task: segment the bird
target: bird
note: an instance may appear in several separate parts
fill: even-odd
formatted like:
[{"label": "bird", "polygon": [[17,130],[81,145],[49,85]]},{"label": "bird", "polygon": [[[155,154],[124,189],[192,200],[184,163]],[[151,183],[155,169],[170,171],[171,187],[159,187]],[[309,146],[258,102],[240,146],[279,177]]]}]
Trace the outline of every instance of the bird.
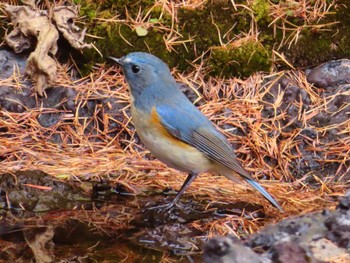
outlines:
[{"label": "bird", "polygon": [[132,120],[138,135],[143,143],[154,156],[171,168],[187,173],[187,177],[171,203],[167,204],[167,208],[175,206],[184,192],[198,175],[205,172],[215,172],[237,183],[236,174],[240,175],[243,179],[258,191],[274,206],[283,213],[283,209],[279,204],[243,167],[237,159],[232,147],[226,138],[214,125],[185,95],[180,89],[178,84],[172,75],[167,64],[157,57],[149,53],[143,52],[132,52],[120,58],[108,57],[121,66],[124,76],[129,87]]}]

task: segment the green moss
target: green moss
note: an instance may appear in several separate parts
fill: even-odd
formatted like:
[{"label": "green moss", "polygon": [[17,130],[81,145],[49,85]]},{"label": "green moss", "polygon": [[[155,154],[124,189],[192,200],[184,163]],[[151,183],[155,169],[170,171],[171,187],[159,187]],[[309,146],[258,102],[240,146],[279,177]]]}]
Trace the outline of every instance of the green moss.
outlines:
[{"label": "green moss", "polygon": [[80,0],[75,0],[74,3],[80,6],[79,15],[85,17],[86,17],[90,20],[91,20],[97,17],[98,12],[98,4],[95,2],[86,0],[84,2]]},{"label": "green moss", "polygon": [[[243,32],[248,32],[250,24],[250,16],[246,11],[242,12],[236,12],[232,7],[230,1],[209,1],[203,9],[182,9],[178,11],[179,23],[178,29],[183,35],[185,40],[192,38],[194,41],[187,44],[187,47],[190,52],[183,54],[187,60],[193,60],[213,47],[230,42],[237,35]],[[196,50],[196,53],[195,53],[190,50]]]},{"label": "green moss", "polygon": [[[189,66],[188,61],[194,60],[198,55],[204,53],[213,46],[220,46],[219,31],[222,36],[231,29],[233,24],[236,24],[235,28],[222,41],[227,42],[237,34],[249,27],[249,20],[240,18],[250,16],[247,14],[236,14],[227,8],[225,1],[220,1],[217,3],[209,1],[206,8],[193,10],[187,9],[180,9],[178,15],[179,20],[176,28],[183,36],[183,40],[194,38],[193,42],[185,43],[186,47],[183,45],[172,46],[176,50],[171,52],[167,50],[163,39],[166,32],[148,28],[149,32],[145,37],[140,37],[131,29],[126,25],[115,23],[91,23],[89,27],[89,33],[98,36],[104,36],[104,39],[98,39],[95,44],[102,52],[106,57],[110,55],[117,56],[122,56],[133,51],[144,51],[151,52],[165,61],[170,67],[177,66],[179,70],[186,70]],[[84,67],[89,66],[88,61],[102,62],[97,53],[93,51],[84,52],[89,59],[84,62]],[[161,23],[170,28],[172,23],[171,16],[163,12]],[[151,14],[151,18],[157,20],[160,16],[161,9],[153,8]],[[125,9],[118,10],[120,20],[125,17]],[[104,14],[99,11],[99,18],[102,14],[106,19],[109,15],[107,9]],[[94,10],[100,9],[102,5],[97,6],[93,2],[92,6]],[[146,4],[146,9],[141,8],[144,14],[149,7],[145,1],[140,1]],[[91,13],[88,8],[84,8],[84,12]],[[84,1],[87,5],[90,0]],[[128,9],[129,15],[133,12]],[[192,51],[196,48],[197,54]],[[131,47],[125,40],[132,44]],[[136,11],[139,12],[139,5]]]},{"label": "green moss", "polygon": [[249,76],[253,73],[259,71],[269,71],[272,64],[270,60],[270,56],[269,51],[265,50],[263,46],[256,42],[251,41],[239,47],[217,47],[212,49],[211,53],[210,62],[210,66],[214,74],[226,77],[233,76],[231,75],[245,77]]},{"label": "green moss", "polygon": [[101,1],[87,0],[74,0],[74,3],[81,6],[81,14],[90,17],[88,18],[93,18],[97,17],[101,18],[101,11],[107,11],[111,14],[114,14],[110,16],[113,17],[116,13],[120,14],[120,19],[124,19],[126,16],[125,10],[127,6],[129,15],[132,17],[136,17],[140,9],[145,13],[154,6],[154,1],[150,0],[105,0]]},{"label": "green moss", "polygon": [[338,59],[350,56],[350,32],[349,28],[350,22],[350,6],[345,4],[348,0],[343,0],[343,6],[341,2],[332,10],[333,14],[328,15],[325,19],[320,21],[319,24],[325,24],[339,21],[339,23],[319,30],[315,29],[306,29],[302,31],[296,44],[292,45],[290,48],[284,47],[282,50],[290,62],[295,66],[305,68],[315,66],[332,59]]},{"label": "green moss", "polygon": [[255,14],[255,18],[257,22],[264,23],[269,22],[271,21],[271,17],[269,15],[270,5],[268,1],[266,0],[254,0],[251,7]]},{"label": "green moss", "polygon": [[[169,52],[166,48],[163,37],[169,33],[150,27],[146,36],[140,37],[127,25],[114,22],[97,22],[96,17],[108,19],[114,17],[118,14],[118,19],[126,19],[125,6],[128,6],[128,13],[130,17],[135,18],[141,9],[144,16],[154,5],[154,1],[146,0],[136,0],[132,1],[112,0],[97,1],[89,0],[75,0],[81,7],[81,15],[85,17],[85,21],[89,33],[104,38],[94,40],[96,47],[103,53],[104,58],[100,57],[98,53],[93,50],[84,50],[84,60],[79,60],[80,65],[84,72],[88,72],[89,68],[97,62],[104,62],[109,55],[119,57],[134,51],[142,51],[151,52],[165,61],[171,67],[176,66],[180,71],[192,69],[188,63],[204,53],[209,56],[208,65],[212,70],[210,75],[235,76],[247,76],[257,71],[268,71],[271,66],[271,58],[272,50],[276,48],[282,40],[288,38],[292,31],[287,31],[284,37],[282,33],[280,20],[276,22],[276,31],[267,25],[271,22],[270,11],[270,2],[266,0],[252,0],[250,7],[254,12],[259,32],[259,43],[250,42],[238,48],[228,47],[220,47],[222,43],[227,44],[238,35],[249,32],[252,17],[247,9],[241,8],[234,10],[230,0],[207,1],[205,7],[193,9],[179,9],[175,28],[183,37],[177,40],[193,39],[193,41],[182,45],[173,46],[175,51]],[[341,23],[330,26],[325,30],[319,30],[307,28],[300,33],[298,41],[289,47],[287,43],[279,49],[294,66],[305,67],[313,66],[328,60],[350,56],[350,33],[348,29],[350,24],[350,7],[346,5],[348,0],[339,0],[338,4],[329,12],[333,12],[317,23],[322,24],[341,21]],[[161,22],[170,29],[172,23],[171,16],[164,11]],[[161,6],[152,9],[150,18],[157,22],[160,18]],[[305,22],[292,15],[287,17],[288,21],[295,25],[302,26]],[[237,4],[247,5],[247,1],[242,0],[236,0]],[[132,44],[131,47],[125,40]],[[281,64],[282,68],[287,66]]]},{"label": "green moss", "polygon": [[[178,22],[175,29],[182,34],[183,40],[192,39],[195,41],[182,45],[172,46],[176,50],[169,53],[164,43],[164,32],[150,28],[148,33],[145,37],[140,37],[130,28],[126,25],[115,23],[100,23],[92,22],[89,26],[90,34],[104,37],[104,39],[98,39],[95,44],[102,52],[106,58],[111,55],[118,57],[134,51],[143,51],[150,52],[164,60],[171,67],[175,66],[180,70],[185,70],[189,68],[189,61],[193,60],[213,47],[219,46],[223,43],[227,43],[238,34],[249,31],[251,17],[247,10],[237,12],[233,10],[230,1],[208,1],[205,8],[197,9],[182,9],[178,10]],[[212,54],[211,66],[213,75],[223,74],[227,76],[237,75],[244,76],[256,71],[269,69],[270,63],[266,55],[269,53],[258,45],[248,44],[248,45],[226,52],[222,52],[215,48]],[[120,20],[126,17],[125,8],[125,1],[104,1],[97,4],[91,0],[79,0],[82,6],[81,11],[88,17],[94,17],[97,13],[99,18],[109,18],[115,16],[117,9]],[[93,50],[83,52],[87,60],[81,62],[85,73],[94,63],[105,61]],[[144,14],[153,5],[153,1],[139,1],[137,5],[128,5],[128,12],[131,17],[136,17],[140,7]],[[162,23],[170,29],[172,21],[170,16],[163,12]],[[160,16],[161,9],[153,8],[151,14],[151,18],[158,19]],[[230,62],[237,61],[240,66],[230,71],[227,66]],[[261,1],[260,5],[266,9],[266,5],[262,5],[265,0],[256,0]],[[218,70],[222,65],[226,65],[224,71]],[[131,47],[127,42],[132,43]],[[196,49],[196,53],[192,51]],[[264,13],[260,11],[261,15]]]},{"label": "green moss", "polygon": [[[115,22],[102,22],[95,18],[110,19],[118,15],[118,19],[125,19],[127,16],[125,7],[127,6],[129,16],[135,19],[140,11],[144,15],[152,8],[150,18],[155,22],[159,22],[162,7],[153,8],[155,0],[104,0],[100,1],[86,0],[74,0],[75,3],[80,5],[80,15],[85,18],[85,23],[89,33],[103,38],[104,39],[93,39],[95,46],[103,53],[104,59],[93,49],[83,51],[83,57],[75,58],[82,72],[87,74],[94,63],[105,62],[109,55],[119,57],[134,51],[144,51],[151,52],[165,61],[171,67],[175,66],[180,70],[192,70],[188,61],[192,61],[204,53],[209,56],[208,65],[212,70],[209,74],[227,76],[247,76],[254,72],[263,70],[268,71],[271,66],[271,59],[272,50],[277,48],[283,38],[288,39],[293,32],[289,30],[283,36],[281,28],[283,23],[279,20],[276,21],[276,32],[272,26],[268,26],[272,19],[269,15],[271,3],[290,3],[286,0],[236,0],[235,4],[248,5],[253,11],[258,25],[259,37],[259,43],[249,42],[235,49],[228,43],[240,34],[249,32],[252,17],[249,10],[243,8],[233,9],[231,0],[208,0],[203,7],[193,9],[183,8],[178,10],[177,23],[173,26],[182,36],[179,40],[193,39],[193,41],[182,45],[173,46],[174,51],[169,52],[166,48],[163,37],[169,32],[150,27],[146,36],[140,37],[131,28],[124,24]],[[327,15],[316,23],[320,25],[340,21],[340,23],[325,27],[320,30],[310,27],[304,29],[298,36],[298,41],[290,46],[288,42],[277,51],[285,55],[288,61],[297,67],[308,67],[316,65],[331,59],[350,57],[350,7],[347,0],[337,0],[337,5],[334,5]],[[285,18],[294,25],[301,26],[306,22],[294,16],[293,11],[296,7],[291,6]],[[172,22],[170,14],[163,12],[161,22],[166,28],[171,28]],[[3,20],[1,24],[3,28],[10,27]],[[4,35],[5,30],[0,30],[0,36]],[[287,67],[283,64],[277,66]],[[132,44],[130,46],[125,40]],[[92,40],[87,38],[87,42]]]}]

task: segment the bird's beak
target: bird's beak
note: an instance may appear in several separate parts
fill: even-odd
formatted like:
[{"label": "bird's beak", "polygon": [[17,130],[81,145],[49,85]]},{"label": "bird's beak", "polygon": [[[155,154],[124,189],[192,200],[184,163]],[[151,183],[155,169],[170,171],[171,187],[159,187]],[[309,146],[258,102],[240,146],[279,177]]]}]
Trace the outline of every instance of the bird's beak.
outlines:
[{"label": "bird's beak", "polygon": [[124,62],[122,59],[123,58],[118,58],[120,59],[113,57],[109,56],[109,58],[117,63],[122,66],[123,66]]}]

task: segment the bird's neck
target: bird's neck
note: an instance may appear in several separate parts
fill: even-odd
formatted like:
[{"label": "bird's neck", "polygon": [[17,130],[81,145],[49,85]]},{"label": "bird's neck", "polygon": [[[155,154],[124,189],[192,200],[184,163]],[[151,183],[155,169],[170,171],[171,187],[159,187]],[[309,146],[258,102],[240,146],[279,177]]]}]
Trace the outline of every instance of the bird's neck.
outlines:
[{"label": "bird's neck", "polygon": [[[165,84],[161,85],[155,84],[150,87],[145,88],[147,89],[139,90],[139,94],[134,94],[131,91],[131,101],[135,107],[145,112],[150,113],[151,109],[156,106],[163,103],[168,101],[172,101],[175,97],[182,93],[177,86],[168,86]],[[177,85],[175,82],[173,83],[167,83],[170,85]]]}]

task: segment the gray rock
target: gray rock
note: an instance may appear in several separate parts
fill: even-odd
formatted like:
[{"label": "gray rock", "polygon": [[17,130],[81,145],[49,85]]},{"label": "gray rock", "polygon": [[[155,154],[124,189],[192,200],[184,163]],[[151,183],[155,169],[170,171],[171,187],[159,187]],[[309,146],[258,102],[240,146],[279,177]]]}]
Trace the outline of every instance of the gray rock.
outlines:
[{"label": "gray rock", "polygon": [[320,65],[314,68],[306,70],[307,80],[311,83],[313,83],[316,87],[331,90],[341,85],[346,84],[350,84],[350,59],[341,59],[339,60],[333,60]]},{"label": "gray rock", "polygon": [[204,248],[204,263],[242,263],[240,262],[249,263],[263,263],[261,257],[257,254],[250,248],[241,243],[238,239],[232,239],[228,237],[215,237],[208,242]]}]

